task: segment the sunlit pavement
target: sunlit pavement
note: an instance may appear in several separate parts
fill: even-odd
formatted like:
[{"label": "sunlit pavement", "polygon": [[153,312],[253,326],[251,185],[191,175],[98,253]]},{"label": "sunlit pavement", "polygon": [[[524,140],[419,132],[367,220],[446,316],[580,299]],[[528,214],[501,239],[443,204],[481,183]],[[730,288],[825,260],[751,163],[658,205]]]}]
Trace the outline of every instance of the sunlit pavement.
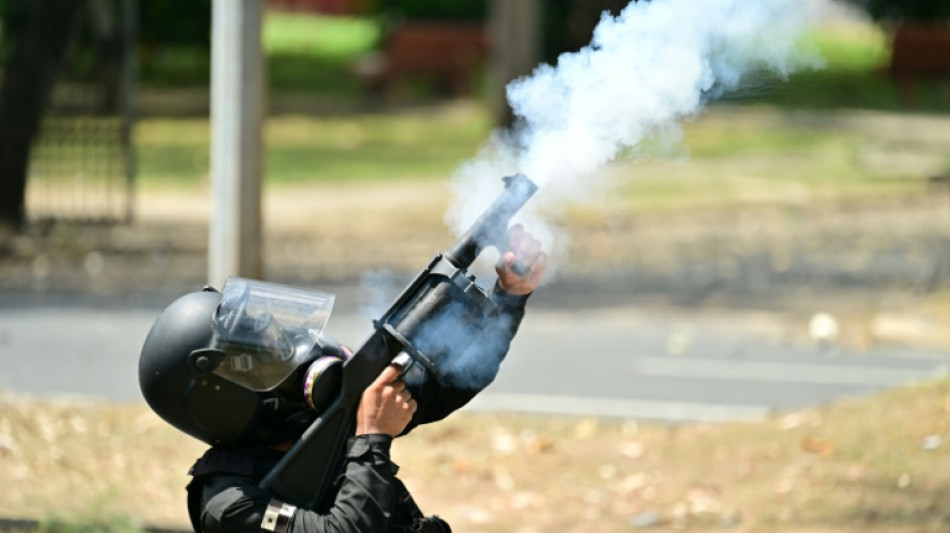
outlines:
[{"label": "sunlit pavement", "polygon": [[[690,421],[756,420],[775,412],[823,404],[845,396],[864,395],[889,387],[940,377],[947,372],[950,355],[937,350],[874,346],[857,353],[815,342],[766,313],[656,311],[642,307],[607,307],[573,310],[547,305],[543,300],[531,308],[496,381],[466,409],[554,414]],[[64,396],[119,402],[142,402],[137,383],[137,360],[142,341],[161,307],[47,305],[0,308],[0,391],[46,398]],[[357,346],[370,332],[372,318],[352,303],[356,289],[342,289],[327,331],[346,345]]]}]

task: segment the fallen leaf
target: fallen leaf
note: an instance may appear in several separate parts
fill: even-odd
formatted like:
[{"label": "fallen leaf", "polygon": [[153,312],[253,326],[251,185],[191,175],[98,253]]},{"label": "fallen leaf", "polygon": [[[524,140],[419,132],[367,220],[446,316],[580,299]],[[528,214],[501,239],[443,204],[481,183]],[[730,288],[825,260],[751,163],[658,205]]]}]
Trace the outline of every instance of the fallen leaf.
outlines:
[{"label": "fallen leaf", "polygon": [[776,489],[776,492],[780,494],[787,494],[792,492],[795,488],[795,481],[789,478],[785,478],[780,480]]},{"label": "fallen leaf", "polygon": [[526,451],[530,454],[539,454],[549,450],[554,446],[551,440],[539,435],[534,430],[526,430],[521,433],[521,440]]},{"label": "fallen leaf", "polygon": [[538,494],[534,492],[522,491],[524,492],[519,492],[514,495],[511,500],[511,504],[512,508],[519,510],[538,508],[543,502],[543,498]]},{"label": "fallen leaf", "polygon": [[790,413],[778,419],[778,429],[781,431],[787,431],[804,426],[818,426],[821,422],[821,415],[815,412],[806,410]]},{"label": "fallen leaf", "polygon": [[912,484],[912,479],[909,473],[905,472],[900,475],[897,481],[897,487],[902,490],[907,488]]},{"label": "fallen leaf", "polygon": [[598,470],[598,474],[601,479],[605,480],[609,480],[614,478],[617,472],[617,468],[613,465],[609,464],[606,464],[601,466]]},{"label": "fallen leaf", "polygon": [[471,462],[464,458],[456,458],[452,464],[452,469],[456,474],[463,475],[471,472]]},{"label": "fallen leaf", "polygon": [[644,453],[644,447],[642,443],[635,441],[625,441],[620,446],[620,452],[623,456],[634,459],[642,457]]},{"label": "fallen leaf", "polygon": [[806,437],[801,444],[802,449],[807,452],[825,456],[831,455],[834,450],[834,445],[830,442],[811,437]]},{"label": "fallen leaf", "polygon": [[515,488],[515,481],[513,477],[507,469],[499,467],[496,467],[493,471],[493,475],[496,486],[503,491],[509,491]]},{"label": "fallen leaf", "polygon": [[926,451],[933,451],[939,449],[942,443],[942,438],[938,435],[928,435],[922,439],[921,448]]},{"label": "fallen leaf", "polygon": [[647,479],[645,474],[641,473],[633,474],[626,477],[618,484],[618,491],[625,493],[630,493],[639,491],[647,486]]},{"label": "fallen leaf", "polygon": [[575,438],[580,439],[587,439],[596,435],[598,428],[598,421],[595,419],[586,419],[577,424],[574,431]]},{"label": "fallen leaf", "polygon": [[504,455],[510,455],[515,453],[519,446],[518,439],[509,433],[498,432],[493,435],[491,439],[492,449],[498,453]]},{"label": "fallen leaf", "polygon": [[660,525],[662,521],[660,514],[654,511],[648,511],[639,514],[631,518],[630,525],[634,528],[641,529],[654,527]]}]

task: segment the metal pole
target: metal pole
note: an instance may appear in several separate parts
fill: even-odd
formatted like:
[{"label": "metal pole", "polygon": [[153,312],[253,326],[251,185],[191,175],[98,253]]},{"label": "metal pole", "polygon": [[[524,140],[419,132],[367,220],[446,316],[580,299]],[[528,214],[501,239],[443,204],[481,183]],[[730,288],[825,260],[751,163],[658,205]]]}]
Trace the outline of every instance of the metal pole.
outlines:
[{"label": "metal pole", "polygon": [[139,0],[125,0],[121,5],[123,21],[122,28],[123,41],[122,52],[122,70],[120,103],[121,107],[121,147],[123,156],[126,187],[126,197],[125,222],[132,222],[135,212],[135,179],[137,164],[133,135],[133,129],[136,118],[134,97],[137,89],[138,69],[137,49],[138,35],[138,20]]},{"label": "metal pole", "polygon": [[213,205],[209,236],[208,283],[220,289],[227,276],[262,278],[261,245],[261,206],[262,134],[264,98],[264,60],[261,43],[262,23],[262,0],[214,0],[212,18],[211,125],[211,172]]},{"label": "metal pole", "polygon": [[538,64],[540,60],[541,30],[541,0],[492,0],[490,5],[491,9],[490,31],[492,46],[493,79],[492,104],[497,124],[506,126],[511,124],[513,119],[511,110],[507,103],[506,87],[509,82],[523,75],[529,74]]}]

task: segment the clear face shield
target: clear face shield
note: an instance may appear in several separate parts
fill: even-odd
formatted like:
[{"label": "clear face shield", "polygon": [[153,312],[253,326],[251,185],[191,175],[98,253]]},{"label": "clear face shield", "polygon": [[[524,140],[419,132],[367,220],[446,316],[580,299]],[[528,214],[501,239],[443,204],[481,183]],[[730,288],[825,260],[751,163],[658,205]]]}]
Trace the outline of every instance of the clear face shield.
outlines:
[{"label": "clear face shield", "polygon": [[222,291],[221,302],[216,311],[212,325],[213,334],[211,348],[225,355],[213,372],[224,378],[255,391],[268,391],[277,386],[300,366],[308,362],[329,318],[334,302],[334,295],[267,282],[231,277],[225,283]]}]

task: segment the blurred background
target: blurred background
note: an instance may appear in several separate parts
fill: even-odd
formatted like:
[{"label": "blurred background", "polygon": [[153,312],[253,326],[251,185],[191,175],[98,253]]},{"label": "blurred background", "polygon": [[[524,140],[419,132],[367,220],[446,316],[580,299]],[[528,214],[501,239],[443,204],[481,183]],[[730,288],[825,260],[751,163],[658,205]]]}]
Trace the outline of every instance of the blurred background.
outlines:
[{"label": "blurred background", "polygon": [[[474,410],[673,421],[754,419],[944,375],[950,339],[950,1],[816,0],[823,17],[806,39],[818,47],[826,65],[784,79],[763,73],[684,123],[682,140],[647,142],[610,167],[610,188],[553,216],[562,238],[548,282],[533,298],[513,360]],[[35,433],[32,402],[54,401],[64,395],[143,410],[134,375],[140,343],[153,317],[177,295],[202,287],[209,279],[209,226],[214,218],[211,176],[211,0],[0,0],[0,388],[6,395],[0,415],[0,477],[26,484],[34,472],[18,435]],[[437,253],[455,240],[443,220],[453,200],[449,177],[497,131],[513,121],[504,100],[504,84],[587,44],[603,11],[620,12],[624,0],[261,0],[262,87],[261,220],[255,277],[336,292],[338,315],[329,328],[346,344],[358,345],[376,312]],[[13,517],[52,514],[47,493],[24,496],[5,483],[0,508]],[[619,512],[626,529],[661,524],[641,508]],[[509,531],[477,514],[458,512],[476,530]],[[595,352],[582,372],[575,366],[579,352]],[[171,511],[154,519],[174,524],[183,516]],[[136,431],[158,431],[143,421]]]},{"label": "blurred background", "polygon": [[[825,22],[811,35],[828,65],[784,80],[763,75],[711,105],[707,113],[686,123],[683,142],[640,148],[630,162],[619,163],[608,199],[563,214],[569,248],[555,278],[570,285],[611,278],[624,287],[620,301],[661,299],[688,306],[713,303],[771,305],[828,298],[861,300],[869,311],[892,296],[915,305],[946,287],[945,229],[948,213],[945,49],[939,29],[919,30],[883,3],[828,2]],[[262,31],[266,81],[263,162],[263,274],[271,280],[309,283],[359,278],[366,270],[383,267],[410,273],[445,242],[446,179],[487,140],[492,130],[510,121],[501,95],[506,82],[587,43],[602,10],[621,8],[625,2],[546,2],[522,13],[495,12],[526,27],[508,33],[533,36],[504,42],[517,50],[490,55],[491,12],[488,0],[459,2],[414,1],[292,2],[267,2]],[[36,302],[51,295],[75,294],[86,300],[148,298],[156,289],[175,294],[205,281],[210,159],[209,95],[211,2],[94,2],[69,10],[68,20],[30,24],[30,15],[42,2],[3,1],[2,53],[8,65],[18,60],[47,75],[7,68],[3,96],[5,148],[17,146],[20,157],[3,156],[3,295]],[[44,59],[17,57],[17,46],[46,31],[65,36],[69,37],[28,52]],[[610,283],[606,292],[585,285],[580,292],[596,300],[618,294]],[[520,66],[503,65],[497,57],[527,56]],[[369,191],[408,190],[402,199]],[[933,17],[947,9],[937,1]]]}]

